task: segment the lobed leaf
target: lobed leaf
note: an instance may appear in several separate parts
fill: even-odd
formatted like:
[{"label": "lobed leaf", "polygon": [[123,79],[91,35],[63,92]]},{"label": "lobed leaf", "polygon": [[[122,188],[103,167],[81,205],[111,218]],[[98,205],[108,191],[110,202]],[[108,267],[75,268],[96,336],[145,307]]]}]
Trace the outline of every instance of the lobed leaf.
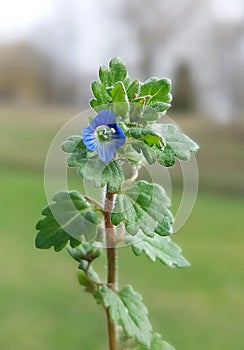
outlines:
[{"label": "lobed leaf", "polygon": [[116,226],[123,222],[128,233],[135,236],[140,229],[146,236],[153,236],[157,227],[159,226],[165,216],[168,212],[168,208],[170,205],[170,201],[162,187],[156,184],[152,184],[145,181],[138,181],[126,189],[120,194],[117,195],[112,213],[111,214],[111,221]]},{"label": "lobed leaf", "polygon": [[95,187],[103,187],[108,184],[108,191],[113,193],[120,191],[124,182],[124,176],[123,171],[119,162],[115,160],[113,160],[108,163],[103,162],[99,159],[94,158],[90,158],[86,163],[82,163],[78,169],[79,173],[82,177],[86,179],[94,182]]},{"label": "lobed leaf", "polygon": [[199,146],[187,136],[178,130],[178,129],[175,125],[171,124],[154,124],[153,128],[156,131],[165,139],[166,143],[173,151],[174,152],[174,156],[182,160],[189,160],[191,156],[191,153],[195,153],[199,150]]},{"label": "lobed leaf", "polygon": [[70,240],[71,247],[77,247],[80,243],[81,237],[85,236],[88,241],[92,240],[95,236],[97,228],[97,224],[99,217],[97,210],[77,191],[62,191],[55,194],[53,198],[53,202],[43,209],[42,213],[45,217],[37,222],[36,229],[39,230],[36,237],[35,244],[37,248],[46,249],[54,247],[55,251],[59,251],[63,249]]},{"label": "lobed leaf", "polygon": [[147,347],[142,346],[141,345],[135,349],[138,350],[175,350],[175,348],[167,342],[163,340],[161,335],[157,333],[154,333],[152,336],[151,343],[149,348]]},{"label": "lobed leaf", "polygon": [[154,131],[150,129],[135,127],[128,129],[128,134],[134,138],[140,141],[143,141],[147,146],[152,147],[154,144],[158,149],[163,150],[164,141],[163,140],[161,136],[159,135]]},{"label": "lobed leaf", "polygon": [[154,262],[155,262],[157,258],[160,262],[169,267],[181,267],[181,268],[190,266],[189,262],[182,256],[180,247],[174,243],[172,241],[170,237],[164,237],[156,235],[152,237],[146,237],[137,241],[131,237],[127,237],[126,242],[127,243],[132,245],[132,250],[137,256],[144,252],[149,259]]},{"label": "lobed leaf", "polygon": [[110,78],[113,85],[117,82],[122,81],[122,82],[126,79],[127,75],[127,71],[125,66],[121,59],[117,57],[115,57],[109,62],[110,74]]},{"label": "lobed leaf", "polygon": [[100,104],[104,104],[104,105],[112,101],[112,99],[108,92],[107,92],[106,88],[102,83],[95,81],[93,81],[91,86],[92,90],[93,93],[95,97]]},{"label": "lobed leaf", "polygon": [[115,83],[113,87],[109,89],[108,88],[108,92],[112,98],[113,107],[113,111],[119,116],[125,117],[129,109],[129,104],[127,94],[124,86],[122,82],[120,81],[116,83]]},{"label": "lobed leaf", "polygon": [[134,80],[128,87],[126,93],[127,91],[128,100],[130,101],[135,98],[136,98],[139,92],[140,88],[140,82],[138,80]]},{"label": "lobed leaf", "polygon": [[100,298],[106,308],[109,308],[109,311],[112,322],[117,323],[122,326],[124,331],[129,338],[135,338],[137,342],[144,345],[148,347],[151,341],[151,335],[152,327],[148,318],[148,311],[144,304],[143,304],[141,295],[133,290],[133,289],[129,284],[118,291],[120,292],[116,292],[106,286],[100,287]]},{"label": "lobed leaf", "polygon": [[70,154],[67,161],[69,167],[78,167],[79,174],[84,178],[88,180],[93,181],[96,187],[103,187],[108,183],[108,188],[110,192],[115,192],[120,191],[124,182],[124,177],[123,172],[121,166],[119,162],[115,160],[110,161],[109,163],[105,163],[98,158],[92,157],[88,158],[88,152],[80,136],[71,136],[62,145],[62,150]]},{"label": "lobed leaf", "polygon": [[165,79],[149,78],[142,86],[141,85],[139,97],[140,96],[150,95],[151,97],[149,104],[154,104],[152,103],[159,102],[170,103],[172,99],[172,97],[170,93],[171,89],[171,82],[169,79]]},{"label": "lobed leaf", "polygon": [[67,159],[68,166],[71,167],[75,167],[86,163],[88,158],[88,153],[87,149],[82,140],[81,136],[77,135],[74,136],[70,136],[61,146],[62,150],[67,153],[71,153],[70,154]]}]

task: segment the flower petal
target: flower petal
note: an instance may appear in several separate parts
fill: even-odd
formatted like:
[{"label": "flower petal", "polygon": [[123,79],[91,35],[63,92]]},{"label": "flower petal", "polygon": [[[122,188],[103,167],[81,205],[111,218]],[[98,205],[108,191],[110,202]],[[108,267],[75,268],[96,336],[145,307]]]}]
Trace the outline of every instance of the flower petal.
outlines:
[{"label": "flower petal", "polygon": [[114,142],[106,142],[108,143],[104,143],[98,144],[97,150],[98,148],[98,155],[103,162],[109,162],[113,157],[115,149],[115,145]]},{"label": "flower petal", "polygon": [[90,128],[94,131],[98,126],[105,125],[116,124],[116,114],[113,112],[109,110],[102,110],[102,111],[97,114],[97,115],[93,120],[90,125]]},{"label": "flower petal", "polygon": [[89,150],[93,151],[97,149],[97,142],[94,131],[93,132],[89,125],[88,127],[87,127],[82,130],[82,133],[83,141],[85,145]]},{"label": "flower petal", "polygon": [[112,127],[115,129],[115,133],[113,134],[112,135],[112,142],[114,143],[115,147],[115,149],[121,148],[125,143],[126,141],[126,137],[122,129],[117,125],[116,125]]}]

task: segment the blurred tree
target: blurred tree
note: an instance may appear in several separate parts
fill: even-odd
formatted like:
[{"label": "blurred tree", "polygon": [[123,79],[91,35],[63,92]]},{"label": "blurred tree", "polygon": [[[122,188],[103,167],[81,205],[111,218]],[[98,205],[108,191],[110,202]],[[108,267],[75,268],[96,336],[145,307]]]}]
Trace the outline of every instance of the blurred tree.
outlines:
[{"label": "blurred tree", "polygon": [[177,67],[175,75],[173,85],[173,94],[174,98],[173,109],[176,110],[180,110],[188,112],[194,110],[196,106],[196,90],[192,79],[191,70],[189,64],[183,62]]},{"label": "blurred tree", "polygon": [[[123,3],[122,13],[126,22],[130,27],[132,32],[136,35],[139,46],[140,54],[140,61],[139,59],[140,69],[144,79],[152,75],[153,75],[153,67],[158,58],[158,49],[166,45],[171,40],[173,36],[180,32],[184,27],[187,18],[191,17],[194,12],[195,6],[195,2],[192,0],[186,0],[182,2],[172,0],[170,4],[166,1],[158,0],[150,1],[152,0],[144,0],[143,3],[139,0],[123,0],[122,5]],[[163,61],[163,56],[161,60]]]},{"label": "blurred tree", "polygon": [[56,103],[69,104],[74,102],[74,98],[77,96],[78,86],[76,76],[73,76],[66,67],[59,67],[61,74],[57,77],[54,73],[55,62],[41,51],[26,42],[16,42],[18,43],[6,44],[2,44],[0,48],[1,52],[0,59],[0,100],[7,102],[42,103]]}]

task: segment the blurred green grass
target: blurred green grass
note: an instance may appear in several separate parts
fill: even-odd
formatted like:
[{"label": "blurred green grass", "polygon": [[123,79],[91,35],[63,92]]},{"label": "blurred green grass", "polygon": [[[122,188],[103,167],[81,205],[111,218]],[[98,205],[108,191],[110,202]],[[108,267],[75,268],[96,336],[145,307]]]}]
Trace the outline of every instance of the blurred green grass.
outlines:
[{"label": "blurred green grass", "polygon": [[[184,254],[192,264],[192,268],[180,270],[164,268],[159,262],[154,264],[143,257],[134,257],[129,248],[119,248],[120,284],[133,284],[136,290],[142,294],[150,312],[150,316],[155,330],[161,332],[178,350],[220,350],[239,349],[243,348],[244,299],[243,256],[243,186],[243,129],[234,125],[226,125],[218,126],[212,122],[185,118],[181,118],[179,123],[183,130],[200,142],[201,150],[198,157],[200,172],[200,189],[195,208],[188,222],[174,239],[183,249]],[[43,167],[46,153],[49,145],[58,130],[76,111],[60,110],[21,110],[1,110],[0,150],[1,170],[0,174],[1,192],[0,210],[1,214],[0,295],[0,350],[44,350],[81,349],[98,350],[106,349],[106,332],[103,312],[88,295],[81,291],[76,280],[76,265],[64,251],[56,255],[52,250],[40,251],[34,248],[35,224],[40,217],[40,210],[46,203],[43,185]],[[103,270],[105,262],[102,258],[98,269]],[[210,126],[214,126],[214,132]]]}]

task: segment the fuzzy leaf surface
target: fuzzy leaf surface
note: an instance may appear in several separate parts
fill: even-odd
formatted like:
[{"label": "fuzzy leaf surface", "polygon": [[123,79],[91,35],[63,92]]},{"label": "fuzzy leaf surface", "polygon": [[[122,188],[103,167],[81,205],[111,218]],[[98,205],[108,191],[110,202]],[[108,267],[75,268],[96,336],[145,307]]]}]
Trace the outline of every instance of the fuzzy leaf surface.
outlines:
[{"label": "fuzzy leaf surface", "polygon": [[149,348],[143,347],[145,346],[140,346],[135,349],[137,350],[175,350],[175,348],[167,342],[163,340],[161,335],[157,333],[154,333],[152,336],[151,343]]},{"label": "fuzzy leaf surface", "polygon": [[88,152],[80,136],[72,136],[62,144],[62,148],[64,152],[70,153],[67,160],[69,167],[77,167],[80,175],[87,180],[93,181],[96,187],[103,187],[108,184],[110,192],[116,192],[120,190],[124,181],[124,177],[122,169],[119,162],[115,160],[110,161],[109,163],[105,163],[98,158],[92,157],[88,158]]},{"label": "fuzzy leaf surface", "polygon": [[164,237],[156,235],[152,237],[146,237],[142,239],[134,240],[134,243],[132,237],[128,237],[126,240],[126,243],[132,244],[132,250],[137,256],[144,252],[149,259],[154,262],[158,259],[161,262],[165,265],[169,267],[181,267],[181,268],[190,266],[189,262],[182,256],[181,252],[181,248],[173,242],[170,237]]},{"label": "fuzzy leaf surface", "polygon": [[111,216],[111,221],[116,226],[123,222],[128,233],[134,236],[141,229],[144,234],[148,236],[153,236],[155,230],[162,221],[167,212],[170,205],[170,201],[162,187],[156,184],[152,184],[142,180],[133,184],[116,197],[115,204]]},{"label": "fuzzy leaf surface", "polygon": [[130,128],[128,131],[128,134],[134,138],[140,141],[143,141],[147,146],[151,147],[154,145],[161,150],[163,150],[164,141],[163,140],[161,136],[159,135],[154,131],[150,129],[135,127],[134,128]]},{"label": "fuzzy leaf surface", "polygon": [[113,193],[121,190],[124,180],[124,175],[121,166],[119,162],[115,160],[113,160],[108,163],[103,163],[100,159],[94,158],[90,158],[85,164],[81,164],[79,168],[79,174],[86,179],[94,182],[95,187],[103,187],[108,183],[108,190]]},{"label": "fuzzy leaf surface", "polygon": [[148,318],[148,311],[144,304],[143,304],[141,295],[133,290],[133,288],[129,285],[120,289],[118,293],[115,292],[111,289],[106,286],[101,287],[100,293],[103,301],[104,306],[109,309],[110,316],[112,321],[122,326],[124,331],[129,338],[133,338],[137,340],[137,342],[146,346],[149,346],[151,341],[151,335],[152,327]]},{"label": "fuzzy leaf surface", "polygon": [[154,130],[158,132],[165,140],[167,145],[173,150],[174,154],[174,156],[180,159],[185,161],[190,159],[192,153],[196,153],[198,151],[199,147],[198,145],[187,136],[181,132],[179,130],[175,125],[171,124],[154,124]]},{"label": "fuzzy leaf surface", "polygon": [[149,105],[158,102],[170,103],[172,99],[172,97],[170,93],[171,89],[171,84],[170,80],[166,79],[149,78],[142,86],[141,85],[139,97],[140,96],[150,95],[151,97],[149,104]]},{"label": "fuzzy leaf surface", "polygon": [[[54,247],[55,251],[59,251],[63,249],[69,241],[72,247],[79,246],[81,237],[84,236],[90,241],[96,234],[96,228],[99,216],[92,205],[77,191],[62,191],[55,194],[53,198],[53,202],[51,203],[43,209],[42,213],[45,217],[39,220],[36,226],[38,231],[35,242],[37,248],[46,249]],[[72,236],[68,234],[72,232]]]},{"label": "fuzzy leaf surface", "polygon": [[112,98],[113,107],[113,111],[119,116],[125,117],[129,109],[129,104],[127,94],[124,86],[122,82],[116,82],[113,87],[110,89],[108,91]]}]

